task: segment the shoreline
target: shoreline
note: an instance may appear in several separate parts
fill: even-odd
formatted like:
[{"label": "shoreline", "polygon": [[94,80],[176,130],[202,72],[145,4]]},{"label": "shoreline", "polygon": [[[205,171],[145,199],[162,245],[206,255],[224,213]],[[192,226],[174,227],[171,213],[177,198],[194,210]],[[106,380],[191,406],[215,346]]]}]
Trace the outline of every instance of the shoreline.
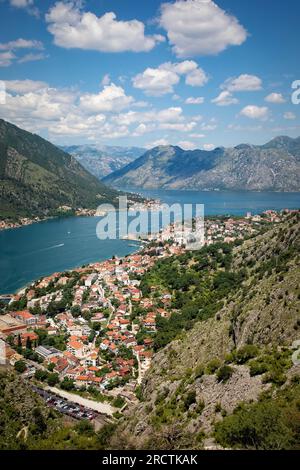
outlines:
[{"label": "shoreline", "polygon": [[[74,209],[74,212],[70,212],[66,211],[56,215],[48,216],[41,218],[37,216],[33,218],[21,217],[18,222],[11,222],[7,219],[0,220],[0,232],[6,230],[11,230],[32,225],[38,223],[44,222],[50,220],[61,219],[72,217],[102,217],[107,215],[109,211],[101,212],[97,212],[98,209],[83,209]],[[139,211],[153,209],[153,206],[157,211],[161,206],[161,202],[150,198],[146,198],[143,202],[137,202],[127,199],[129,204],[127,209],[128,213],[135,211]],[[121,210],[116,206],[116,211],[120,212]]]},{"label": "shoreline", "polygon": [[[40,277],[34,279],[30,281],[26,284],[19,288],[14,292],[4,293],[0,292],[0,299],[1,301],[1,297],[6,297],[22,295],[23,291],[24,291],[33,284],[42,279],[48,276],[52,276],[53,272],[49,273],[51,274],[46,274]],[[138,240],[120,239],[120,241],[133,241],[136,243],[140,243],[140,246],[136,246],[137,249],[132,251],[133,252],[129,254],[138,254],[149,242],[144,240],[142,241]],[[111,259],[113,258],[106,258],[102,260],[97,260],[87,263],[86,266],[91,266],[96,263],[102,263]],[[77,265],[79,266],[74,266],[71,268],[62,271],[56,273],[60,274],[65,271],[69,272],[82,267],[82,265]],[[125,256],[117,257],[120,259],[124,259],[126,255]]]},{"label": "shoreline", "polygon": [[[133,235],[129,233],[126,237],[120,238],[119,241],[130,243],[131,242],[132,244],[128,246],[130,254],[137,253],[145,247],[151,240],[142,239]],[[23,291],[27,289],[31,284],[44,277],[51,275],[54,271],[49,271],[49,273],[46,273],[37,277],[34,277],[27,282],[21,286],[17,288],[7,292],[0,292],[0,296],[12,296],[19,295]],[[61,272],[65,271],[71,271],[82,266],[84,264],[91,265],[98,262],[103,262],[112,258],[110,256],[100,260],[96,256],[95,259],[86,263],[80,263],[73,265],[69,268],[61,270]],[[207,220],[212,220],[223,219],[227,217],[236,218],[245,218],[245,215],[235,215],[229,216],[231,215],[218,214],[220,215],[208,215],[204,218]],[[35,223],[42,222],[46,222],[47,220],[56,219],[57,217],[50,217],[47,219],[32,222]],[[75,215],[71,217],[88,217],[88,215]],[[64,219],[69,217],[62,217],[58,217]],[[120,257],[124,258],[125,254]],[[130,248],[134,248],[131,252]],[[259,214],[260,210],[256,213]],[[135,245],[138,244],[138,246]]]}]

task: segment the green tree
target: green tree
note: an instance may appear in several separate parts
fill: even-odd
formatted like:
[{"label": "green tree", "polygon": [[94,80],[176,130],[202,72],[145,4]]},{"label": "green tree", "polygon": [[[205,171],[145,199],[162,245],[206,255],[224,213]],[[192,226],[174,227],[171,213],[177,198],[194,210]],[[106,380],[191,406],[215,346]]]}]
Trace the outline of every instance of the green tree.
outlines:
[{"label": "green tree", "polygon": [[58,383],[59,383],[59,377],[57,373],[49,373],[47,380],[48,385],[53,387],[54,386]]},{"label": "green tree", "polygon": [[21,360],[19,360],[15,362],[14,367],[17,372],[21,373],[25,372],[26,368],[27,368],[26,365],[25,361]]}]

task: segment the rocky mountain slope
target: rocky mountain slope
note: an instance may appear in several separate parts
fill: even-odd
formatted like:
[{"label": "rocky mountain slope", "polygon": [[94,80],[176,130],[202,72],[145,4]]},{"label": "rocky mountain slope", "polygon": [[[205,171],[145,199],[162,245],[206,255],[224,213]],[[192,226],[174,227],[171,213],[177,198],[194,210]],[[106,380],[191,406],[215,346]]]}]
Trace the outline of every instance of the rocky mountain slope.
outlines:
[{"label": "rocky mountain slope", "polygon": [[72,146],[67,146],[63,147],[64,151],[70,154],[88,171],[99,179],[101,179],[115,171],[119,170],[141,156],[145,151],[145,149],[137,147],[100,146],[98,145],[76,145]]},{"label": "rocky mountain slope", "polygon": [[251,190],[286,191],[300,191],[300,138],[294,139],[287,137],[277,137],[268,143],[260,146],[242,144],[233,148],[217,148],[211,152],[200,150],[185,151],[178,147],[170,146],[160,146],[148,151],[136,160],[120,170],[113,173],[104,179],[107,184],[124,188],[137,187],[148,189],[164,188],[169,189],[210,190]]},{"label": "rocky mountain slope", "polygon": [[[178,314],[173,314],[169,320],[160,321],[155,346],[158,351],[138,393],[141,402],[133,409],[128,411],[127,417],[121,424],[111,443],[111,447],[171,449],[220,447],[262,449],[299,448],[300,401],[300,366],[294,365],[291,360],[293,340],[300,340],[300,277],[299,238],[300,220],[298,214],[262,234],[228,250],[225,245],[207,251],[192,254],[163,262],[150,273],[144,283],[152,286],[152,295],[162,286],[172,293],[173,307],[182,304]],[[211,291],[216,301],[209,300],[210,310],[205,300]],[[173,270],[175,274],[173,279],[168,275]]]},{"label": "rocky mountain slope", "polygon": [[101,202],[112,202],[117,197],[117,192],[107,187],[88,172],[71,156],[40,137],[23,130],[3,120],[0,120],[0,216],[3,218],[23,216],[42,216],[55,212],[59,206],[66,205],[71,207],[96,208]]}]

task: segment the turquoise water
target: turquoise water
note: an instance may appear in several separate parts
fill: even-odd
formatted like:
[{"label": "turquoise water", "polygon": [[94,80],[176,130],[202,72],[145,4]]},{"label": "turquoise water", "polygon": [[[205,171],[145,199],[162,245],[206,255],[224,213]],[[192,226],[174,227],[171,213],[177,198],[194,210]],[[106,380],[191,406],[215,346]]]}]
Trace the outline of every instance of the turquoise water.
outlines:
[{"label": "turquoise water", "polygon": [[[0,293],[12,293],[34,280],[42,276],[48,275],[54,272],[69,269],[93,262],[110,258],[114,255],[123,256],[136,250],[138,245],[124,240],[110,240],[100,241],[96,236],[96,226],[99,219],[94,217],[72,217],[70,218],[50,220],[45,222],[15,229],[0,232]],[[142,191],[145,195],[155,198],[159,198],[164,202],[171,204],[175,202],[184,203],[203,203],[205,207],[205,215],[211,215],[222,214],[245,215],[247,211],[258,213],[268,209],[300,208],[300,193],[290,193],[208,192],[186,191],[156,191]]]},{"label": "turquoise water", "polygon": [[247,192],[215,191],[211,192],[203,191],[187,191],[165,190],[138,190],[138,192],[144,196],[160,200],[168,204],[172,204],[178,202],[182,204],[195,203],[204,204],[204,211],[206,215],[246,215],[247,212],[260,213],[268,209],[279,210],[286,208],[295,209],[300,209],[300,193],[285,193],[263,192]]},{"label": "turquoise water", "polygon": [[123,256],[137,250],[138,245],[124,240],[109,240],[101,241],[96,236],[96,226],[99,219],[95,217],[71,217],[67,218],[55,219],[15,229],[11,229],[0,232],[0,293],[12,293],[34,280],[57,271],[59,272],[93,262],[110,258],[114,255]]}]

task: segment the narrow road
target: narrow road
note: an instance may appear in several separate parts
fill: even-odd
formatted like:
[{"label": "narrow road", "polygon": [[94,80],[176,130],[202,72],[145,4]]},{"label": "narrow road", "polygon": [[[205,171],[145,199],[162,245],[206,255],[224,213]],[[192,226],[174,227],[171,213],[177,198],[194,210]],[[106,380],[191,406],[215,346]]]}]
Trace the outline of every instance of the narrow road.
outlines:
[{"label": "narrow road", "polygon": [[112,414],[118,410],[110,405],[111,404],[105,403],[97,402],[66,391],[65,390],[61,390],[55,387],[46,387],[45,389],[50,391],[66,399],[78,404],[94,410],[100,413],[110,416],[114,415]]}]

